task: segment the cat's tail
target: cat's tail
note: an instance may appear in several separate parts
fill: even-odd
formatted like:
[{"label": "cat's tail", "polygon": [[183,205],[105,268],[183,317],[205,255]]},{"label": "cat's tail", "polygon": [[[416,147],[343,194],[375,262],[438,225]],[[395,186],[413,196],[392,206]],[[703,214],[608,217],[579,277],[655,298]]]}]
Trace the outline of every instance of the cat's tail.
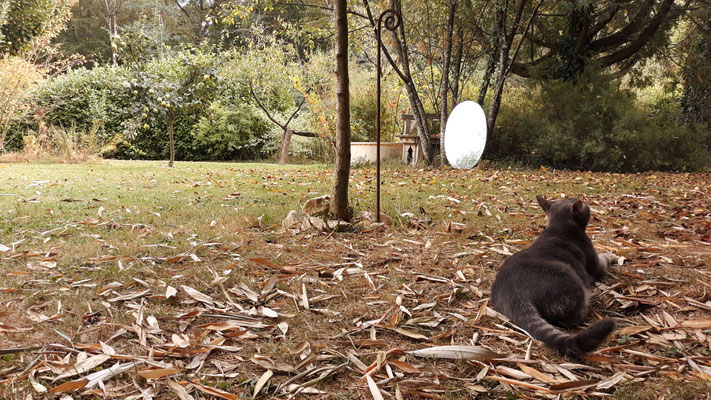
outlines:
[{"label": "cat's tail", "polygon": [[607,337],[614,329],[615,325],[614,321],[610,319],[605,319],[597,321],[583,330],[572,334],[564,332],[544,319],[533,304],[527,302],[521,308],[516,318],[512,319],[513,322],[527,331],[534,337],[553,349],[559,352],[575,356],[586,354],[598,348]]}]

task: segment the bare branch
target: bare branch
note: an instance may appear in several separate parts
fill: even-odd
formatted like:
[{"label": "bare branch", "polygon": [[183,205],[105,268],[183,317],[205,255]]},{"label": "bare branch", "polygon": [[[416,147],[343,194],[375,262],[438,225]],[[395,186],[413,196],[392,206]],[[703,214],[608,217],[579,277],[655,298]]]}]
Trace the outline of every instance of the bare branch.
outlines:
[{"label": "bare branch", "polygon": [[261,101],[255,92],[253,86],[252,82],[250,82],[249,85],[250,92],[260,108],[264,111],[268,118],[275,124],[284,130],[286,130],[287,126],[280,123],[274,118],[267,108]]}]

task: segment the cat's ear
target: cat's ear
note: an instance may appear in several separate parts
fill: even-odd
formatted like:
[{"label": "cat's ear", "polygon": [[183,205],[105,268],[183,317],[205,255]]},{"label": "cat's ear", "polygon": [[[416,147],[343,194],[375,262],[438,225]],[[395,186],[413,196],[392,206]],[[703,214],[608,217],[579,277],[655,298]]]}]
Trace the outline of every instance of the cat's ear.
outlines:
[{"label": "cat's ear", "polygon": [[536,196],[536,198],[539,204],[545,213],[548,214],[549,208],[550,210],[551,203],[550,201],[540,196]]},{"label": "cat's ear", "polygon": [[578,200],[573,204],[572,208],[574,216],[575,215],[582,215],[584,212],[584,202],[583,204],[582,200]]}]

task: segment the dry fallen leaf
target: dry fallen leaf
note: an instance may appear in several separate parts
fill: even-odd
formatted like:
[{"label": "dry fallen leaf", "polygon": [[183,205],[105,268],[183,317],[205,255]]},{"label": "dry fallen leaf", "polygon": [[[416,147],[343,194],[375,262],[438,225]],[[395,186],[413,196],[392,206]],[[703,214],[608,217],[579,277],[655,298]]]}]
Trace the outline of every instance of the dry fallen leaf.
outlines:
[{"label": "dry fallen leaf", "polygon": [[78,380],[66,382],[53,388],[49,389],[49,393],[60,393],[74,390],[85,387],[90,380],[84,378]]},{"label": "dry fallen leaf", "polygon": [[180,369],[170,368],[158,368],[154,369],[147,369],[139,371],[137,374],[145,379],[156,379],[175,374],[180,372]]},{"label": "dry fallen leaf", "polygon": [[379,389],[374,381],[370,375],[371,374],[366,374],[365,376],[369,389],[374,400],[384,400],[384,399]]},{"label": "dry fallen leaf", "polygon": [[207,386],[201,384],[195,381],[191,381],[191,382],[195,388],[205,393],[222,398],[228,400],[239,400],[240,398],[239,396],[222,390]]},{"label": "dry fallen leaf", "polygon": [[182,284],[181,288],[191,297],[196,300],[204,303],[209,305],[213,307],[215,306],[214,301],[211,297],[202,293],[191,287]]},{"label": "dry fallen leaf", "polygon": [[409,354],[419,357],[426,357],[446,359],[486,361],[497,358],[502,358],[502,355],[485,348],[477,346],[459,345],[450,345],[446,346],[438,346],[407,352]]},{"label": "dry fallen leaf", "polygon": [[682,327],[696,329],[711,329],[711,320],[687,320],[682,322],[681,322],[680,326]]},{"label": "dry fallen leaf", "polygon": [[254,400],[259,393],[266,384],[273,374],[274,373],[270,370],[265,371],[261,377],[260,377],[255,385],[252,397]]}]

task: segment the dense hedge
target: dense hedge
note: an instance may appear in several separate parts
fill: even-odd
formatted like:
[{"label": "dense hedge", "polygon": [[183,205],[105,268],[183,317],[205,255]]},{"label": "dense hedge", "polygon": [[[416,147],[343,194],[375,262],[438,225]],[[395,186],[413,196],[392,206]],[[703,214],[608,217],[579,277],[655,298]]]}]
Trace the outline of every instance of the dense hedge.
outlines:
[{"label": "dense hedge", "polygon": [[22,136],[41,131],[40,124],[62,127],[93,135],[103,147],[103,157],[130,159],[167,159],[169,150],[167,116],[169,111],[173,117],[177,160],[234,160],[267,157],[277,148],[274,135],[270,135],[271,125],[244,97],[233,94],[236,84],[216,76],[217,58],[209,54],[194,50],[184,50],[170,57],[153,60],[143,65],[129,67],[115,66],[102,66],[91,69],[77,69],[47,81],[32,92],[30,100],[35,111],[13,125],[6,140],[8,149],[16,150],[22,147]]},{"label": "dense hedge", "polygon": [[708,132],[682,125],[678,100],[668,97],[653,104],[641,105],[636,101],[634,93],[602,75],[589,72],[574,82],[545,82],[535,87],[526,86],[520,93],[514,92],[503,102],[495,133],[487,150],[490,158],[522,161],[529,164],[550,166],[560,168],[604,171],[685,170],[696,170],[708,165],[710,160],[707,144],[711,138]]}]

